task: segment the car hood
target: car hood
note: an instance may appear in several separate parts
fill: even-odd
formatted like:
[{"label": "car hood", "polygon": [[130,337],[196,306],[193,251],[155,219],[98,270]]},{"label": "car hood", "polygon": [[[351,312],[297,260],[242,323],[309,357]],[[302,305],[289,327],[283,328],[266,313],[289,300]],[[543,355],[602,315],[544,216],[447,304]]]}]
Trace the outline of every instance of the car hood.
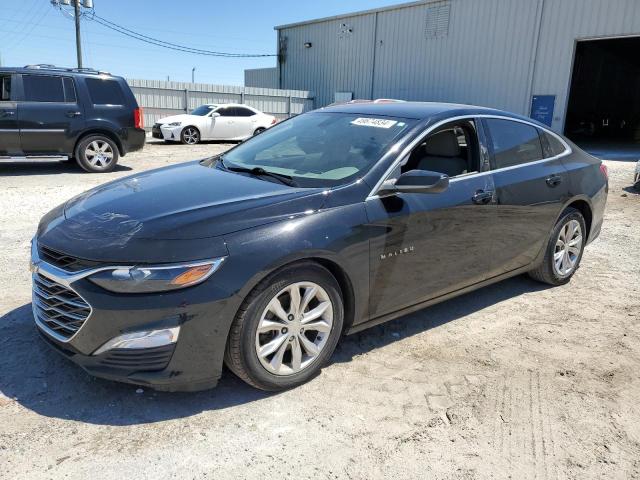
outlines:
[{"label": "car hood", "polygon": [[196,115],[184,114],[177,115],[166,117],[159,119],[156,123],[162,124],[166,124],[174,122],[196,122],[201,121],[204,117]]},{"label": "car hood", "polygon": [[[106,256],[117,261],[127,246],[145,250],[186,241],[183,246],[195,241],[209,239],[237,231],[282,220],[321,208],[326,196],[321,189],[295,188],[250,176],[208,167],[195,161],[135,175],[100,186],[75,197],[43,218],[38,231],[39,241],[52,248],[87,259]],[[213,245],[213,241],[195,243]],[[194,256],[203,258],[202,253]]]}]

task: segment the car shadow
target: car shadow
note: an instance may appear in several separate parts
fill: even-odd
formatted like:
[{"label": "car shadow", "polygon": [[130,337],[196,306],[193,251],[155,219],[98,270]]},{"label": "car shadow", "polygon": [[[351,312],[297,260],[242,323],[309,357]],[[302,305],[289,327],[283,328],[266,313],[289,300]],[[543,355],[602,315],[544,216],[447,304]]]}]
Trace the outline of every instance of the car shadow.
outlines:
[{"label": "car shadow", "polygon": [[[243,142],[240,141],[216,140],[199,141],[197,145],[184,145],[185,147],[201,145],[233,145],[238,144]],[[161,146],[182,146],[183,144],[178,141],[167,141],[156,139],[151,140],[147,139],[147,144]]]},{"label": "car shadow", "polygon": [[640,187],[628,186],[623,188],[623,191],[636,195],[640,195]]},{"label": "car shadow", "polygon": [[[220,410],[262,400],[276,394],[263,392],[250,387],[226,370],[217,387],[208,391],[188,393],[172,393],[158,392],[145,388],[138,394],[138,387],[94,378],[73,363],[47,347],[39,337],[33,322],[31,304],[26,304],[0,317],[0,362],[3,372],[0,376],[0,394],[43,416],[79,421],[94,424],[120,426],[152,423],[172,419],[188,417],[204,411]],[[353,357],[453,321],[489,306],[528,292],[549,288],[523,277],[517,277],[431,307],[342,339],[332,359],[333,363],[349,362]]]},{"label": "car shadow", "polygon": [[347,337],[340,342],[332,359],[335,362],[349,362],[354,357],[385,346],[392,343],[435,328],[459,319],[488,307],[516,297],[522,294],[545,290],[551,287],[531,279],[525,275],[520,275],[434,305],[391,321],[384,323]]},{"label": "car shadow", "polygon": [[[21,161],[15,162],[0,160],[0,177],[19,176],[31,176],[61,174],[87,174],[91,175],[91,173],[85,171],[73,161],[62,162],[60,161]],[[132,168],[121,164],[117,164],[114,170],[115,172],[132,170]]]}]

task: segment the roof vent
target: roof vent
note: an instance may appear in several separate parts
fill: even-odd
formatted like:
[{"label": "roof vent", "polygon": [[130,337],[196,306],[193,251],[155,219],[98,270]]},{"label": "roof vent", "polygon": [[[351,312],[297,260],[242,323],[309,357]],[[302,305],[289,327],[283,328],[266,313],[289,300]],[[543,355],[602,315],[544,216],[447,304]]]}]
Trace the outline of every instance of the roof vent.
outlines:
[{"label": "roof vent", "polygon": [[449,23],[451,6],[449,2],[439,5],[428,7],[426,15],[426,38],[438,38],[448,36]]}]

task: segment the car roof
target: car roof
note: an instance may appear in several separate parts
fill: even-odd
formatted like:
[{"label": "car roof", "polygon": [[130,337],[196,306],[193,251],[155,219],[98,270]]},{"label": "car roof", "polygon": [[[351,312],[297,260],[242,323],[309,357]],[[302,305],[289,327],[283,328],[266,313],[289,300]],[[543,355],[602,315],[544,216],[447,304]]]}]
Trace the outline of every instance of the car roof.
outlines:
[{"label": "car roof", "polygon": [[52,65],[29,65],[22,67],[0,67],[0,73],[33,74],[65,75],[76,76],[88,76],[93,77],[97,76],[115,78],[119,78],[107,72],[88,68],[75,68],[59,67]]},{"label": "car roof", "polygon": [[233,103],[211,103],[209,104],[205,104],[203,105],[214,107],[230,107],[228,106],[235,107],[245,107],[253,110],[257,110],[255,108],[245,104]]},{"label": "car roof", "polygon": [[432,102],[397,102],[381,103],[366,102],[362,103],[348,103],[330,106],[320,109],[321,112],[353,113],[367,115],[375,115],[396,117],[420,120],[426,120],[436,116],[440,117],[476,115],[494,115],[508,117],[516,119],[525,120],[528,122],[538,124],[535,120],[512,113],[496,109],[478,106],[461,104]]}]

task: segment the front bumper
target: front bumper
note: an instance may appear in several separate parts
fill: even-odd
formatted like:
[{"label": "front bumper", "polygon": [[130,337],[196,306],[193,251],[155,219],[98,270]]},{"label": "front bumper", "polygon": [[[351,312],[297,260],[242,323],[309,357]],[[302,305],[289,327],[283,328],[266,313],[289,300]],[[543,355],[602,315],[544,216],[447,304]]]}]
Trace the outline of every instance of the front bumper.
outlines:
[{"label": "front bumper", "polygon": [[[215,387],[221,374],[227,334],[241,301],[216,283],[215,277],[218,272],[201,284],[180,290],[151,294],[113,294],[90,282],[87,277],[97,270],[92,269],[75,272],[68,272],[40,260],[35,239],[32,248],[32,269],[34,278],[41,276],[67,288],[76,294],[90,306],[91,311],[77,331],[60,335],[38,317],[37,297],[34,292],[34,317],[38,330],[49,345],[94,376],[169,391],[192,391]],[[123,334],[138,331],[166,328],[180,326],[180,333],[176,343],[149,349],[111,349],[97,356],[93,353],[111,339]]]},{"label": "front bumper", "polygon": [[170,141],[180,141],[180,136],[183,126],[171,126],[164,124],[155,124],[152,128],[152,136],[155,138]]},{"label": "front bumper", "polygon": [[162,135],[160,127],[161,125],[157,123],[153,125],[152,130],[152,137],[158,139],[164,139],[163,135]]}]

